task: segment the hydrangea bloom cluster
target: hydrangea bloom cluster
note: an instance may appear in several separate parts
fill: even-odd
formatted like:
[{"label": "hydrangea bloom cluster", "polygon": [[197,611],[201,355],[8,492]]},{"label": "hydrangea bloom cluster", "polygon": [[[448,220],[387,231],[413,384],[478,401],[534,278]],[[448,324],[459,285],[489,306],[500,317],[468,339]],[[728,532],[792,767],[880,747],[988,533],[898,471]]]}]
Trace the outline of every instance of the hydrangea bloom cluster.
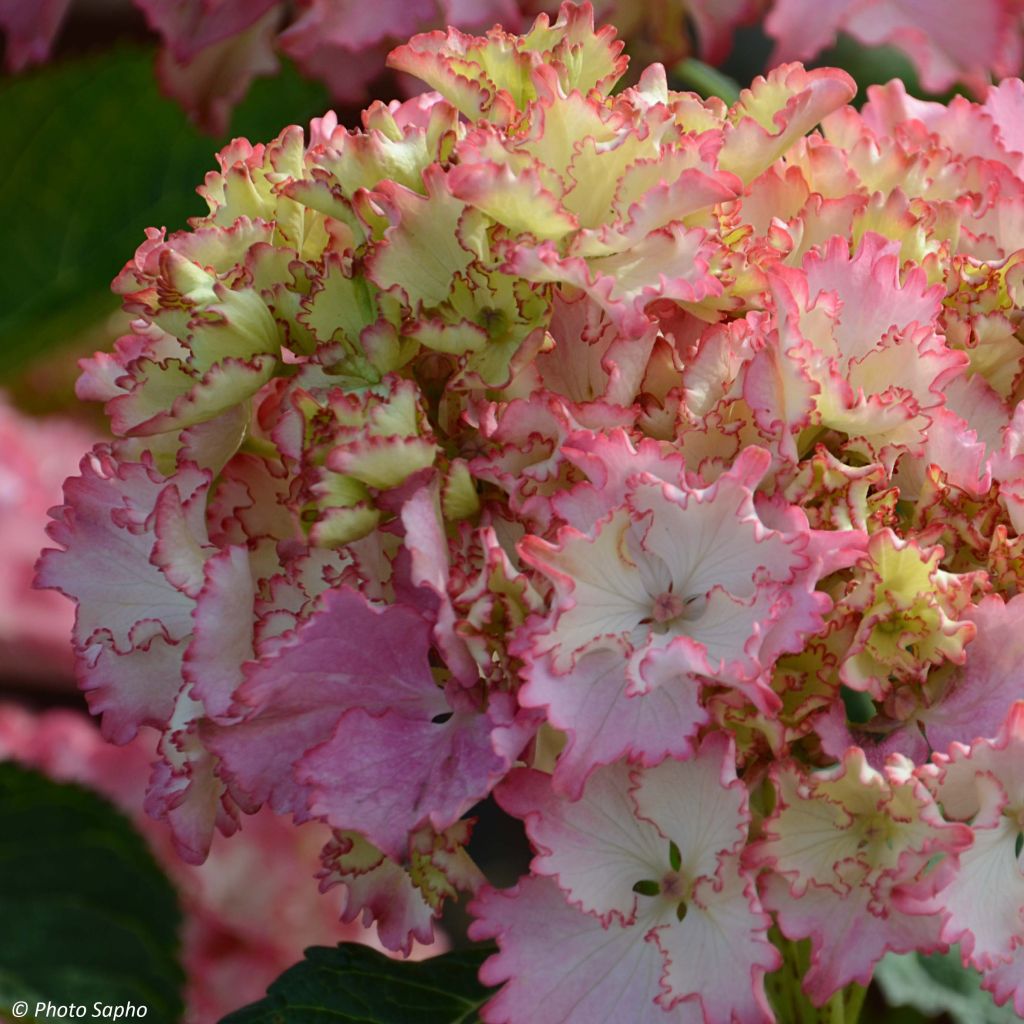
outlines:
[{"label": "hydrangea bloom cluster", "polygon": [[[201,189],[210,211],[181,233],[153,230],[113,285],[136,321],[112,351],[83,362],[80,397],[104,401],[117,441],[95,447],[66,487],[38,578],[78,601],[74,641],[81,683],[108,739],[123,744],[145,726],[161,733],[146,809],[170,824],[183,857],[201,862],[216,830],[229,834],[258,807],[331,826],[320,881],[347,887],[346,916],[375,920],[382,943],[398,951],[427,940],[444,899],[472,889],[473,936],[498,941],[483,978],[501,988],[483,1013],[491,1024],[772,1021],[763,979],[783,962],[773,937],[810,942],[806,995],[820,1005],[852,982],[866,983],[883,953],[959,946],[997,997],[1024,1009],[1024,878],[1015,849],[1024,828],[1024,687],[1017,669],[1024,653],[1024,350],[1019,335],[1024,298],[1024,83],[1007,80],[980,104],[915,102],[892,82],[855,112],[844,72],[787,65],[754,82],[734,106],[668,90],[659,64],[615,94],[626,61],[611,29],[594,30],[590,9],[567,6],[523,35],[421,34],[389,58],[435,90],[403,103],[372,104],[355,132],[327,116],[260,146],[236,139]],[[487,888],[467,852],[472,806],[490,793],[524,825],[536,852],[530,875],[511,891]]]}]

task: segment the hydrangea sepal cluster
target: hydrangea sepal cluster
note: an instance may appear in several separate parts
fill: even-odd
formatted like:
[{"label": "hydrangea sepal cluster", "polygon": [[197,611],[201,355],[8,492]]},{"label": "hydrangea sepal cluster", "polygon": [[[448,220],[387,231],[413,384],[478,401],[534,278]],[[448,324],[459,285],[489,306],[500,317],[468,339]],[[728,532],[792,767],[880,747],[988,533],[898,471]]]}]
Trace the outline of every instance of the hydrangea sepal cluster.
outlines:
[{"label": "hydrangea sepal cluster", "polygon": [[[429,941],[444,900],[471,891],[472,935],[498,944],[481,977],[501,987],[482,1013],[490,1024],[579,1024],[605,1018],[713,1024],[775,1020],[764,979],[793,968],[779,950],[807,943],[801,995],[818,1007],[867,982],[884,953],[960,948],[997,999],[1024,1009],[1024,879],[1016,848],[1024,827],[1023,742],[1024,419],[1022,415],[1023,85],[1005,81],[983,102],[919,103],[895,83],[873,90],[859,113],[845,73],[785,64],[751,85],[733,106],[670,90],[658,64],[615,93],[627,65],[611,28],[595,29],[589,8],[567,5],[522,36],[431,32],[394,51],[389,61],[434,91],[365,111],[361,130],[343,130],[331,114],[262,146],[233,141],[200,190],[210,210],[180,233],[153,230],[113,285],[136,320],[112,351],[84,360],[79,395],[105,403],[116,441],[95,447],[66,487],[38,578],[78,602],[74,642],[81,684],[110,741],[128,742],[141,727],[161,733],[146,806],[170,824],[183,857],[201,862],[215,830],[230,834],[257,808],[330,825],[320,884],[345,886],[347,918],[373,922],[391,950]],[[535,852],[529,876],[511,890],[488,887],[467,851],[474,805],[489,795],[524,825]]]}]

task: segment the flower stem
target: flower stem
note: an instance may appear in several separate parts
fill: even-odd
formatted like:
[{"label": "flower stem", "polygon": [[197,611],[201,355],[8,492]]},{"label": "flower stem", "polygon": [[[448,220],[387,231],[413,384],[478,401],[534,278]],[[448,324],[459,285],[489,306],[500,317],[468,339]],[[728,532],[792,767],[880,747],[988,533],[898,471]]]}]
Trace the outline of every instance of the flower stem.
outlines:
[{"label": "flower stem", "polygon": [[766,990],[780,1024],[857,1024],[866,994],[866,988],[852,983],[834,994],[825,1005],[819,1007],[814,1005],[803,990],[803,981],[810,968],[810,946],[808,941],[794,942],[783,937],[777,930],[772,929],[772,940],[783,955],[783,967],[766,978]]},{"label": "flower stem", "polygon": [[703,97],[715,96],[720,98],[730,105],[736,103],[740,94],[740,88],[735,81],[707,64],[693,58],[688,58],[673,67],[671,73],[673,78]]}]

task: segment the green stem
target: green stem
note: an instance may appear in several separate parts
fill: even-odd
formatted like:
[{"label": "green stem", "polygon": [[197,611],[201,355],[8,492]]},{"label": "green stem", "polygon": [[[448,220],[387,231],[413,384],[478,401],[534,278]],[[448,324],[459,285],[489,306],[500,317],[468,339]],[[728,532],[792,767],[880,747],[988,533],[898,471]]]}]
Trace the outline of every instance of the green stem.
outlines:
[{"label": "green stem", "polygon": [[858,1024],[860,1015],[867,993],[867,987],[852,983],[844,991],[846,996],[845,1019],[844,1024]]},{"label": "green stem", "polygon": [[846,988],[836,992],[822,1009],[821,1018],[823,1022],[827,1019],[827,1024],[857,1024],[866,995],[866,988],[856,984],[850,984]]},{"label": "green stem", "polygon": [[845,1017],[845,1010],[844,995],[843,990],[835,993],[826,1006],[828,1013],[828,1024],[846,1024]]},{"label": "green stem", "polygon": [[710,66],[693,58],[688,58],[675,66],[671,73],[673,78],[704,97],[717,96],[730,105],[738,101],[740,93],[739,85],[732,79]]},{"label": "green stem", "polygon": [[857,1024],[866,994],[866,988],[853,983],[835,994],[824,1006],[815,1007],[803,991],[803,981],[810,968],[810,945],[807,941],[795,942],[785,939],[777,930],[773,930],[772,939],[783,956],[783,966],[776,972],[766,977],[766,988],[780,1024]]}]

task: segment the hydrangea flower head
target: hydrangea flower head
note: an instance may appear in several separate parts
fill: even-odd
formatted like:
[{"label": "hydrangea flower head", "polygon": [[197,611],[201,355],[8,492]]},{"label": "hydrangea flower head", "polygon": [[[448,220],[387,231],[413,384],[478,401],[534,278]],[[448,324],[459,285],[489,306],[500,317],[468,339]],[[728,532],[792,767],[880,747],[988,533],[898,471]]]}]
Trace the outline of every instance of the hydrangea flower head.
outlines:
[{"label": "hydrangea flower head", "polygon": [[[200,190],[210,209],[184,232],[151,232],[114,284],[135,320],[128,336],[83,364],[80,395],[105,402],[116,439],[86,455],[57,512],[38,579],[79,602],[73,639],[81,684],[111,741],[126,742],[142,727],[161,734],[146,806],[172,826],[180,853],[194,861],[259,807],[329,827],[320,880],[346,889],[345,918],[376,922],[381,942],[400,952],[428,939],[445,898],[473,891],[474,935],[499,943],[482,977],[502,987],[482,1013],[491,1024],[592,1020],[598,1007],[634,1021],[771,1021],[778,977],[816,1006],[867,980],[885,952],[932,951],[955,941],[1001,999],[1023,1001],[1014,971],[1024,934],[1024,901],[1008,857],[998,925],[979,920],[971,888],[1019,831],[1011,763],[1023,694],[1014,674],[1024,578],[1019,212],[1024,190],[1014,131],[1024,87],[1004,84],[984,104],[918,105],[893,84],[873,91],[859,114],[844,72],[787,65],[754,82],[733,105],[670,90],[660,65],[615,92],[625,62],[611,30],[595,29],[590,8],[568,5],[524,34],[437,32],[415,37],[390,59],[437,90],[365,111],[361,129],[342,129],[331,114],[264,145],[232,142]],[[475,805],[491,794],[524,825],[536,851],[530,875],[513,891],[488,889],[468,852]],[[810,942],[811,970],[799,978],[779,939]]]}]

